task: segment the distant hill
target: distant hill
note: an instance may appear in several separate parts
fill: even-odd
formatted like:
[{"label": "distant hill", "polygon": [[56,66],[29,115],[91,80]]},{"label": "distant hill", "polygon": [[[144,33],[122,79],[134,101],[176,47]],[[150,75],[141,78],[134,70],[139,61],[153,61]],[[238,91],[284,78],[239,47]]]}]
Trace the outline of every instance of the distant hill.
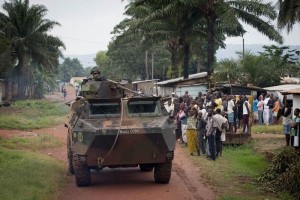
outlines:
[{"label": "distant hill", "polygon": [[[64,55],[65,58],[70,57],[68,58],[74,59],[72,58],[77,58],[83,66],[84,68],[88,67],[92,67],[96,66],[96,62],[95,64],[94,59],[96,56],[96,52],[95,54],[91,54],[79,55]],[[60,61],[63,62],[63,60]]]},{"label": "distant hill", "polygon": [[[226,49],[221,49],[217,50],[217,55],[216,53],[217,60],[225,59],[226,58],[230,58],[237,59],[238,57],[236,53],[237,52],[239,51],[242,52],[243,48],[241,44],[230,44],[226,46]],[[65,57],[69,57],[72,59],[77,57],[85,69],[87,67],[92,67],[96,65],[95,61],[94,63],[94,59],[96,56],[96,52],[95,54],[77,55],[65,55]],[[253,53],[256,53],[261,52],[264,50],[262,46],[264,45],[254,44],[247,45],[247,43],[245,46],[245,51],[249,51]],[[289,47],[291,48],[289,49],[295,49],[300,50],[300,45],[294,45]]]},{"label": "distant hill", "polygon": [[[221,49],[217,50],[217,55],[216,53],[217,60],[226,59],[224,58],[229,58],[237,59],[238,57],[239,56],[235,53],[237,52],[241,52],[243,51],[243,47],[242,44],[238,45],[238,44],[230,44],[226,46],[226,49]],[[263,52],[264,51],[263,46],[262,44],[251,44],[249,45],[245,44],[245,51],[249,51],[253,53]],[[300,45],[295,45],[291,46],[287,45],[285,46],[289,46],[291,50],[296,49],[300,51]]]}]

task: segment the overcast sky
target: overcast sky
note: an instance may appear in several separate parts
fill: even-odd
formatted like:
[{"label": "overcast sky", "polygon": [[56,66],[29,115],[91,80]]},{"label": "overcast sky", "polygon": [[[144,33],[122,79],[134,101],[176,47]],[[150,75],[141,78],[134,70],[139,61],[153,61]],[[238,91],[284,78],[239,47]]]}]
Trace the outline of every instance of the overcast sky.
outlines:
[{"label": "overcast sky", "polygon": [[[74,54],[94,54],[100,50],[106,50],[108,44],[112,37],[110,33],[115,25],[116,25],[126,16],[123,16],[124,11],[127,1],[122,2],[121,0],[30,0],[30,4],[44,4],[49,10],[46,18],[59,22],[61,25],[54,28],[51,34],[60,38],[66,44],[66,51],[63,53],[67,55]],[[247,32],[244,36],[245,40],[245,44],[276,44],[270,41],[266,36],[264,36],[254,29],[248,26],[244,26]],[[298,24],[288,36],[285,29],[281,32],[284,37],[285,45],[300,45],[300,27]],[[225,44],[242,44],[242,38],[228,38]],[[5,0],[0,0],[1,6]]]}]

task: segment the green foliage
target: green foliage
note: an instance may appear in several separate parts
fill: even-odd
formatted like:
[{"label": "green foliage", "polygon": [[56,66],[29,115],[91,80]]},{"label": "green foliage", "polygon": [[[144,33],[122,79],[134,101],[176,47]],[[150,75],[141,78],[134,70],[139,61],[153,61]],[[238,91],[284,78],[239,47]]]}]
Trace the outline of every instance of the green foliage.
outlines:
[{"label": "green foliage", "polygon": [[266,87],[280,84],[281,78],[285,76],[289,73],[290,67],[295,61],[296,52],[293,50],[289,50],[289,48],[284,46],[280,47],[274,45],[270,46],[264,46],[265,51],[260,53],[260,55],[255,55],[247,52],[243,58],[240,54],[240,61],[244,75],[244,82],[252,83],[258,86],[262,87]]},{"label": "green foliage", "polygon": [[[20,99],[29,98],[42,97],[44,91],[40,88],[35,88],[36,81],[43,86],[51,83],[44,78],[38,79],[36,75],[35,69],[39,71],[43,74],[48,74],[48,78],[54,79],[54,75],[57,71],[58,65],[58,58],[62,56],[60,48],[65,48],[63,42],[58,38],[47,33],[52,30],[54,26],[60,25],[58,24],[60,23],[46,19],[45,18],[48,10],[45,6],[36,4],[30,5],[28,0],[19,0],[17,1],[5,1],[2,6],[4,11],[0,13],[0,32],[2,37],[9,41],[9,47],[6,51],[5,55],[10,59],[5,68],[5,78],[12,80],[12,76],[10,72],[14,69],[14,77],[18,82],[18,95]],[[0,42],[0,49],[5,49],[2,45],[6,45],[8,44]],[[12,88],[8,88],[8,90],[12,90]],[[32,91],[27,93],[26,91]],[[39,94],[35,94],[36,91]],[[5,60],[7,63],[8,59]]]},{"label": "green foliage", "polygon": [[104,68],[109,65],[108,60],[108,58],[106,54],[108,52],[104,51],[99,51],[98,53],[97,51],[96,58],[93,60],[96,62],[97,66],[99,66],[101,69]]},{"label": "green foliage", "polygon": [[59,64],[58,78],[64,82],[69,82],[72,77],[82,77],[86,76],[86,73],[82,65],[78,59],[76,58],[70,59],[72,58],[66,57],[68,58],[65,58],[63,63],[60,66]]},{"label": "green foliage", "polygon": [[216,72],[215,76],[218,81],[225,81],[229,83],[230,84],[238,82],[241,76],[241,71],[240,67],[237,62],[232,59],[226,59],[219,61],[216,68]]},{"label": "green foliage", "polygon": [[28,200],[37,199],[43,199],[47,200],[56,199],[60,196],[58,191],[66,184],[65,168],[63,164],[55,160],[48,156],[43,156],[35,153],[31,153],[24,151],[9,150],[2,147],[0,147],[0,189],[1,199],[9,200],[20,199]]},{"label": "green foliage", "polygon": [[263,182],[263,188],[266,190],[275,191],[279,191],[289,193],[297,199],[299,199],[300,197],[300,157],[295,150],[294,147],[285,147],[282,151],[277,154],[268,169],[258,177],[258,181]]},{"label": "green foliage", "polygon": [[[180,64],[182,64],[182,70],[185,78],[187,78],[190,70],[200,72],[200,65],[205,65],[204,70],[208,72],[208,76],[212,76],[213,70],[214,55],[218,46],[224,46],[225,36],[241,36],[245,31],[240,21],[241,20],[255,28],[260,32],[275,41],[282,42],[282,38],[270,23],[269,19],[276,19],[275,7],[268,3],[266,4],[260,1],[251,0],[239,1],[200,1],[188,0],[184,1],[180,0],[169,1],[159,0],[149,0],[147,1],[133,1],[128,4],[126,13],[130,18],[123,20],[120,24],[116,26],[114,32],[117,36],[115,41],[121,38],[123,45],[131,43],[136,38],[140,39],[134,43],[138,44],[141,42],[151,44],[143,50],[145,50],[157,43],[164,43],[171,55],[171,64],[167,73],[170,78],[178,77]],[[189,62],[191,55],[198,57],[197,62],[197,70],[195,70],[195,61],[191,65]],[[179,58],[184,54],[184,58]],[[140,51],[140,49],[135,50]]]},{"label": "green foliage", "polygon": [[300,11],[299,7],[300,5],[299,0],[280,0],[278,1],[279,5],[278,24],[278,26],[280,29],[287,28],[287,31],[290,32],[295,24],[300,21]]},{"label": "green foliage", "polygon": [[59,124],[63,123],[64,118],[68,111],[68,107],[61,102],[50,102],[46,100],[24,100],[20,101],[17,101],[9,107],[1,107],[0,118],[0,128],[5,129],[19,129],[23,130],[28,129],[32,129],[48,127]]},{"label": "green foliage", "polygon": [[241,52],[236,53],[239,55],[239,60],[236,61],[227,59],[223,60],[218,63],[216,68],[217,72],[214,77],[219,81],[226,81],[232,83],[251,83],[257,86],[262,87],[266,87],[280,84],[282,77],[289,75],[296,75],[297,73],[299,57],[300,52],[296,50],[291,50],[286,46],[279,47],[274,45],[269,46],[264,46],[264,52],[261,52],[257,55],[246,51],[243,55]]},{"label": "green foliage", "polygon": [[11,43],[9,39],[5,37],[1,32],[0,35],[0,61],[1,59],[0,66],[0,77],[2,78],[6,77],[5,76],[4,72],[6,72],[8,67],[9,68],[12,67],[10,55],[11,51]]}]

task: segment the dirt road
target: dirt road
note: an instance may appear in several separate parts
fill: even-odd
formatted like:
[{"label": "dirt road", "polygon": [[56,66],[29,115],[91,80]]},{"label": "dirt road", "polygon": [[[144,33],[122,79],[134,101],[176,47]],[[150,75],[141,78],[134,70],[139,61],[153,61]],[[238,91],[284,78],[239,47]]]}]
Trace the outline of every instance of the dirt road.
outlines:
[{"label": "dirt road", "polygon": [[[177,145],[175,152],[175,158],[173,162],[172,176],[169,184],[154,184],[153,172],[142,172],[137,168],[111,169],[105,169],[97,173],[92,173],[92,185],[89,187],[85,187],[81,188],[76,186],[75,180],[74,176],[69,176],[67,186],[62,193],[61,200],[80,200],[85,199],[94,200],[98,199],[113,200],[117,199],[128,200],[136,199],[141,200],[145,199],[184,200],[212,200],[217,198],[217,193],[203,180],[202,176],[203,172],[200,172],[198,167],[194,165],[185,152],[183,147]],[[60,126],[38,130],[34,130],[30,132],[13,130],[7,131],[1,130],[0,132],[2,136],[7,137],[14,135],[40,133],[50,134],[59,139],[64,143],[63,147],[55,149],[46,149],[42,152],[63,161],[66,165],[66,172],[67,170],[67,165],[66,144],[67,130],[62,124]],[[74,91],[71,87],[67,87],[67,99],[64,101],[72,100],[74,97]]]}]

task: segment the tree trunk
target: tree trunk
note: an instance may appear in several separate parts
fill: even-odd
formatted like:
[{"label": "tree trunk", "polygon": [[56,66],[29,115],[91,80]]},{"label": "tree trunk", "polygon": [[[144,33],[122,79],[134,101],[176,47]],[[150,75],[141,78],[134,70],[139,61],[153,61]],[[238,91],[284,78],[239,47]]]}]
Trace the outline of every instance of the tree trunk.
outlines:
[{"label": "tree trunk", "polygon": [[12,90],[13,92],[12,83],[12,70],[13,69],[9,68],[8,73],[7,80],[8,78],[7,87],[7,101],[12,101]]},{"label": "tree trunk", "polygon": [[185,41],[184,44],[184,59],[183,74],[184,79],[187,79],[189,75],[189,65],[190,49],[190,45],[188,41]]},{"label": "tree trunk", "polygon": [[19,61],[20,69],[20,73],[18,89],[18,96],[20,99],[24,99],[28,98],[28,90],[30,82],[29,80],[30,70],[30,56],[28,53],[24,53],[24,54],[20,56]]},{"label": "tree trunk", "polygon": [[198,54],[197,61],[197,73],[200,73],[201,71],[202,66],[201,61],[202,63],[202,57],[199,55]]},{"label": "tree trunk", "polygon": [[148,50],[146,50],[145,55],[145,66],[146,76],[146,80],[149,80],[149,76],[148,65]]},{"label": "tree trunk", "polygon": [[214,69],[213,71],[214,53],[214,21],[213,17],[208,17],[207,20],[207,30],[208,36],[207,43],[208,41],[207,48],[207,57],[208,55],[207,64],[207,71],[208,85],[210,89],[211,83],[211,74],[212,76]]},{"label": "tree trunk", "polygon": [[179,62],[178,54],[179,50],[179,46],[177,40],[176,41],[174,40],[175,41],[170,41],[168,45],[168,49],[171,54],[171,71],[169,79],[170,78],[175,78],[179,76],[178,64]]},{"label": "tree trunk", "polygon": [[172,64],[171,69],[171,75],[170,73],[171,77],[169,78],[174,78],[178,77],[178,65],[177,52],[172,50],[171,53],[171,64],[172,62],[171,66]]}]

